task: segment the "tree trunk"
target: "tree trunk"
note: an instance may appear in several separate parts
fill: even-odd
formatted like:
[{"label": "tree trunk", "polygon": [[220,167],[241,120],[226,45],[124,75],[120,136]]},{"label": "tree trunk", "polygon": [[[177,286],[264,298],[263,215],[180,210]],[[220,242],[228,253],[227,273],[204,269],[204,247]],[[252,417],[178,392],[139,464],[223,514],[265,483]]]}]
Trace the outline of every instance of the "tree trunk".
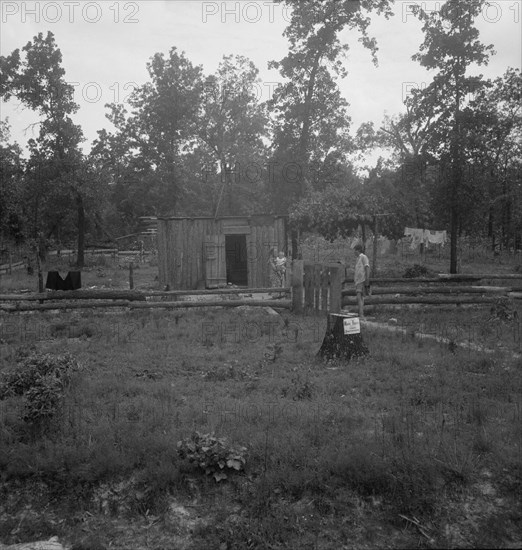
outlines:
[{"label": "tree trunk", "polygon": [[300,182],[299,197],[303,196],[306,190],[308,166],[308,152],[309,136],[311,124],[310,115],[311,117],[311,104],[315,88],[315,82],[317,73],[319,68],[319,64],[323,54],[322,50],[318,50],[316,54],[310,75],[304,101],[303,123],[299,143],[299,160],[301,165],[300,168],[302,172],[302,178]]},{"label": "tree trunk", "polygon": [[371,276],[372,278],[377,276],[377,262],[378,254],[377,256],[378,239],[379,225],[378,223],[379,217],[375,215],[374,220],[374,228],[373,251],[372,257]]},{"label": "tree trunk", "polygon": [[363,341],[361,333],[345,334],[344,325],[344,320],[349,318],[348,316],[328,314],[328,322],[327,331],[320,349],[317,355],[321,357],[325,360],[337,360],[339,359],[348,361],[353,357],[359,357],[368,355],[369,351]]},{"label": "tree trunk", "polygon": [[291,242],[292,256],[292,260],[296,260],[301,259],[300,257],[300,253],[298,243],[298,235],[296,230],[291,230]]},{"label": "tree trunk", "polygon": [[454,124],[451,148],[452,176],[450,216],[450,229],[451,233],[450,250],[450,273],[455,275],[458,271],[458,236],[460,212],[459,203],[459,195],[462,177],[461,154],[460,119],[461,83],[461,76],[464,74],[460,66],[460,59],[455,69],[454,75],[455,79],[455,103]]},{"label": "tree trunk", "polygon": [[450,274],[457,274],[457,256],[458,234],[458,218],[457,207],[452,200],[451,208],[450,237]]},{"label": "tree trunk", "polygon": [[84,259],[85,237],[85,213],[83,199],[80,192],[77,192],[76,201],[77,206],[78,224],[78,250],[76,266],[79,268],[84,268]]}]

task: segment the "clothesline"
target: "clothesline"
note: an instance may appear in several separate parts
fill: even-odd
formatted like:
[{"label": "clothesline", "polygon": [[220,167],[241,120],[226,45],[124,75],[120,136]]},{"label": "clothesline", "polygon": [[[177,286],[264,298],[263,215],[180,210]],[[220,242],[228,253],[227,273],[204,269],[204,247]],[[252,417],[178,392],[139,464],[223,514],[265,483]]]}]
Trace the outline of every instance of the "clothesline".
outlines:
[{"label": "clothesline", "polygon": [[447,234],[446,230],[441,231],[435,230],[412,228],[406,227],[404,231],[404,236],[411,236],[412,240],[411,243],[410,248],[414,249],[418,244],[424,244],[427,248],[429,243],[434,244],[440,244],[444,246],[447,240]]}]

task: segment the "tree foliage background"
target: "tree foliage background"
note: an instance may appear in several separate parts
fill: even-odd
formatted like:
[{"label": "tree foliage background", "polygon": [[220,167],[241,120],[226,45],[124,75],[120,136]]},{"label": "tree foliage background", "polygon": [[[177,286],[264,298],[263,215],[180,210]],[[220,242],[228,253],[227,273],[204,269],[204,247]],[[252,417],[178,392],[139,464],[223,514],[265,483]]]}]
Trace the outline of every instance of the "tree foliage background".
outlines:
[{"label": "tree foliage background", "polygon": [[[60,49],[52,33],[38,35],[20,49],[0,58],[0,97],[5,101],[14,99],[33,112],[39,135],[22,146],[10,140],[9,121],[0,120],[0,232],[3,239],[25,242],[43,237],[78,247],[138,230],[140,216],[167,215],[208,216],[271,212],[288,215],[295,230],[317,232],[330,240],[374,227],[375,215],[383,215],[379,231],[392,238],[400,238],[405,226],[449,230],[452,237],[451,271],[456,268],[456,245],[459,235],[471,234],[489,237],[492,247],[521,247],[522,216],[521,167],[522,160],[521,73],[513,67],[491,81],[471,72],[494,55],[493,46],[481,44],[474,20],[484,7],[484,0],[446,1],[437,13],[425,13],[420,5],[414,9],[423,26],[424,39],[413,59],[434,73],[432,82],[423,90],[416,90],[408,97],[401,112],[384,118],[379,128],[368,122],[353,131],[349,114],[351,106],[340,91],[339,82],[348,75],[346,33],[357,33],[368,51],[368,63],[377,63],[377,42],[367,33],[372,14],[391,15],[391,0],[305,2],[286,0],[292,12],[285,34],[288,41],[288,55],[269,64],[281,74],[282,83],[267,103],[258,100],[259,71],[247,57],[225,54],[215,74],[207,74],[174,46],[166,53],[153,53],[147,66],[148,80],[134,91],[126,104],[115,103],[105,106],[112,129],[100,130],[88,153],[82,152],[83,133],[74,120],[78,109],[65,78]],[[376,151],[388,152],[365,172],[356,167],[362,158]]]}]

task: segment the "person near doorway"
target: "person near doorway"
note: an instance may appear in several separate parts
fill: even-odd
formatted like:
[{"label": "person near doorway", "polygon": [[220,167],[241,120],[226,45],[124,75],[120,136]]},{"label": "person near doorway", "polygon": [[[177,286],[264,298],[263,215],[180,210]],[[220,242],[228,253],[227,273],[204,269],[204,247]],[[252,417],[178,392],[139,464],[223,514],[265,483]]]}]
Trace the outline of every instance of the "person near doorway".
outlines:
[{"label": "person near doorway", "polygon": [[277,273],[276,265],[277,253],[277,249],[273,248],[270,250],[268,262],[269,266],[269,277],[270,287],[275,287],[279,286],[279,277]]},{"label": "person near doorway", "polygon": [[356,257],[354,280],[357,299],[359,317],[364,320],[364,297],[369,294],[370,284],[370,266],[368,258],[363,252],[363,248],[361,244],[357,244],[354,248],[354,252]]},{"label": "person near doorway", "polygon": [[275,269],[277,277],[278,286],[284,287],[285,283],[286,273],[286,269],[287,259],[283,251],[280,251],[278,255],[275,259]]}]

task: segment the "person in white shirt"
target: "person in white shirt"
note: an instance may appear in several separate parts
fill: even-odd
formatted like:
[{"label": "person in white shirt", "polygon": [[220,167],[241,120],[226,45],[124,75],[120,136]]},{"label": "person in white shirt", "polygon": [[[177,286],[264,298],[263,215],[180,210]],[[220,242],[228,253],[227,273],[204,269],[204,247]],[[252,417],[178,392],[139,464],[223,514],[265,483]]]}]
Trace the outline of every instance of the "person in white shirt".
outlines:
[{"label": "person in white shirt", "polygon": [[369,294],[370,282],[370,266],[368,258],[363,252],[363,247],[358,243],[354,248],[354,252],[357,258],[355,266],[354,280],[357,298],[359,317],[364,319],[364,296]]},{"label": "person in white shirt", "polygon": [[282,250],[275,259],[275,268],[276,274],[278,278],[278,282],[279,286],[283,287],[285,282],[286,268],[287,260]]}]

